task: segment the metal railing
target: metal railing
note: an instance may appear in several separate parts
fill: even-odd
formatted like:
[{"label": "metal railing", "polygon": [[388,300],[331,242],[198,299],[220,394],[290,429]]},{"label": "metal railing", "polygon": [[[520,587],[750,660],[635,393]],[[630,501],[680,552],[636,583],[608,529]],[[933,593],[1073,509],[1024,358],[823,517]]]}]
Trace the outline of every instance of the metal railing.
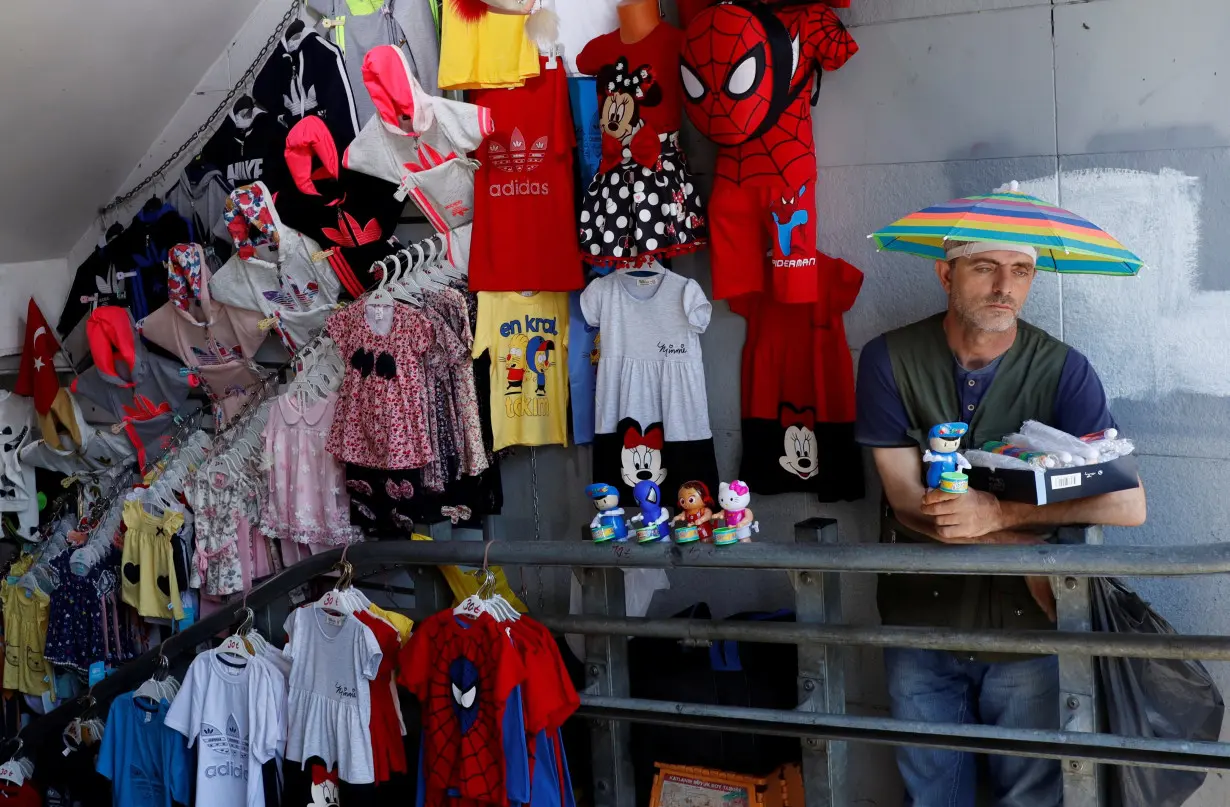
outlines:
[{"label": "metal railing", "polygon": [[[416,613],[426,615],[450,606],[453,597],[433,565],[482,563],[573,567],[582,586],[582,616],[537,615],[551,630],[585,635],[585,683],[579,715],[591,721],[595,807],[632,807],[636,803],[630,749],[629,722],[800,737],[807,807],[844,807],[848,802],[845,783],[847,743],[851,741],[1062,759],[1066,807],[1099,807],[1104,765],[1136,765],[1198,770],[1230,770],[1230,744],[1176,741],[1098,734],[1098,695],[1093,667],[1095,656],[1230,659],[1230,637],[1091,634],[1088,576],[1230,573],[1230,546],[1154,548],[1102,546],[1098,528],[1062,531],[1061,540],[1079,543],[1033,547],[889,545],[839,545],[836,521],[815,518],[795,526],[795,544],[762,543],[735,547],[607,544],[584,542],[451,542],[448,523],[431,528],[435,542],[385,541],[352,546],[346,557],[357,566],[386,564],[411,567]],[[1052,654],[1059,656],[1061,731],[1048,731],[914,722],[845,714],[843,654],[847,645]],[[843,625],[841,610],[841,573],[1043,574],[1055,578],[1058,619],[1057,631],[967,631]],[[798,644],[797,709],[771,710],[631,699],[628,669],[628,636],[648,636],[701,641],[724,640]],[[788,570],[794,582],[796,623],[629,619],[624,615],[623,569],[648,567]],[[160,651],[168,656],[187,651],[235,623],[242,606],[238,600],[179,633],[95,686],[93,695],[102,702],[132,688],[153,670]],[[333,567],[341,549],[306,559],[251,590],[245,600],[253,609],[265,606]],[[81,700],[68,702],[22,733],[28,738],[59,729],[85,707]]]}]

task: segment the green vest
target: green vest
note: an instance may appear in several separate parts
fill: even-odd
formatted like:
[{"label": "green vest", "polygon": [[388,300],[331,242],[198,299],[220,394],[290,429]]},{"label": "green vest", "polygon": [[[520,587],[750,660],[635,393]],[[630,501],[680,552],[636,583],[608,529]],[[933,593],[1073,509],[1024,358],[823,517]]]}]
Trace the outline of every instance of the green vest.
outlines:
[{"label": "green vest", "polygon": [[[961,412],[955,377],[955,362],[943,328],[943,313],[885,334],[894,379],[910,422],[910,435],[923,451],[929,429],[939,423],[963,420],[971,425],[962,448],[976,447],[1018,430],[1025,420],[1053,421],[1054,400],[1069,348],[1040,329],[1019,320],[1016,339],[999,364],[993,380],[973,414]],[[1054,627],[1032,598],[1023,578],[998,576],[880,575],[877,598],[883,624],[971,629],[1045,629]],[[886,504],[881,529],[882,542],[933,542],[929,537],[916,533],[897,522]],[[980,659],[991,661],[1018,658],[1001,654],[977,654]]]}]

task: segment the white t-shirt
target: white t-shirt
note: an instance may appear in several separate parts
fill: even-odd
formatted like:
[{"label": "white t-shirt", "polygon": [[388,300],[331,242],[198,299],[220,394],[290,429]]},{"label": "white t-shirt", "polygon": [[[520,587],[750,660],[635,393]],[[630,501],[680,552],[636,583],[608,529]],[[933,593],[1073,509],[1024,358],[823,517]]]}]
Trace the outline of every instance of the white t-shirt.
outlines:
[{"label": "white t-shirt", "polygon": [[371,710],[369,682],[375,678],[382,659],[382,653],[374,634],[353,615],[335,616],[318,607],[308,606],[290,613],[284,627],[290,638],[282,653],[291,659],[288,705],[287,759],[299,763],[316,755],[330,768],[336,766],[340,780],[353,784],[368,784],[376,781],[370,727]]},{"label": "white t-shirt", "polygon": [[214,650],[195,657],[165,720],[166,725],[185,736],[190,747],[197,743],[196,807],[264,807],[265,802],[261,765],[283,752],[286,732],[285,683],[269,663],[259,658],[249,659],[245,666],[236,669],[234,656],[221,656]]}]

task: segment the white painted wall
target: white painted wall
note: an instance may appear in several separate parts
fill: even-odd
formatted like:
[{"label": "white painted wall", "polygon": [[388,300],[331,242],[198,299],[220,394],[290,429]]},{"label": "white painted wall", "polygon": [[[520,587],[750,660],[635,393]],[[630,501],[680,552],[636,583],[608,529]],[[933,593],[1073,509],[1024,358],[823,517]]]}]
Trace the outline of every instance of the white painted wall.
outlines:
[{"label": "white painted wall", "polygon": [[26,320],[29,300],[33,297],[49,322],[55,324],[68,292],[70,275],[64,257],[37,261],[0,264],[0,327],[0,357],[12,354],[20,354],[24,341]]}]

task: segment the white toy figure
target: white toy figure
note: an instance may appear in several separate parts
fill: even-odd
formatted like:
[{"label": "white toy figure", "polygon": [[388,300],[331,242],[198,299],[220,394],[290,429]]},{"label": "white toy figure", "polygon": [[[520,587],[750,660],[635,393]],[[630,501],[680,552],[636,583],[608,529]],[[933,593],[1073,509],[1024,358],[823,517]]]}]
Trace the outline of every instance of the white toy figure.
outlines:
[{"label": "white toy figure", "polygon": [[722,481],[719,485],[718,502],[722,509],[723,522],[725,526],[735,528],[738,540],[750,543],[752,531],[759,531],[758,522],[754,521],[753,511],[748,507],[750,503],[750,490],[746,483],[736,479],[729,484]]}]

